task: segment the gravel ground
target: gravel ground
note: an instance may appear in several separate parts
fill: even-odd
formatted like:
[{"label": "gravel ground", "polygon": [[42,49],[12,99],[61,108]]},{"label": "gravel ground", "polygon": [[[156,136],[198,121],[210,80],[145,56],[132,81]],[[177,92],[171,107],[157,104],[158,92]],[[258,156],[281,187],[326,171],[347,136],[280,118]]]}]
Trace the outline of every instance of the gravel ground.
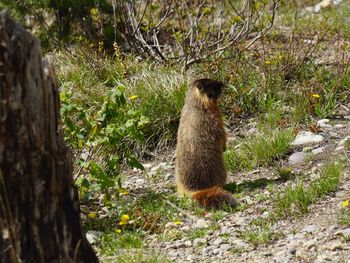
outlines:
[{"label": "gravel ground", "polygon": [[[182,211],[186,219],[178,225],[173,223],[166,224],[164,231],[187,231],[193,229],[207,229],[207,233],[204,237],[194,238],[184,237],[166,242],[156,235],[151,235],[146,238],[146,247],[159,251],[175,262],[321,262],[350,262],[350,227],[339,225],[337,220],[341,207],[342,202],[350,198],[349,168],[347,166],[343,173],[340,186],[336,192],[322,198],[316,203],[309,206],[309,212],[303,215],[276,221],[270,228],[277,236],[264,244],[254,245],[242,237],[242,232],[250,228],[251,222],[259,218],[267,217],[274,207],[274,191],[284,188],[290,181],[277,183],[275,188],[262,185],[252,191],[245,192],[240,199],[245,208],[240,211],[231,213],[223,212],[223,218],[219,220],[213,219],[211,211],[202,217],[194,215],[189,211]],[[286,166],[291,167],[294,174],[302,172],[306,183],[312,180],[323,165],[333,158],[339,158],[348,159],[349,153],[343,142],[350,137],[350,110],[344,106],[339,106],[337,118],[330,120],[318,120],[319,133],[311,133],[306,129],[298,133],[299,144],[296,137],[293,149],[282,162]],[[144,164],[148,176],[136,170],[132,171],[123,185],[136,193],[150,190],[170,195],[175,194],[174,181],[174,160],[173,151],[160,161]],[[260,168],[250,172],[229,174],[229,182],[244,183],[264,178],[271,181],[275,179],[274,167]],[[215,228],[210,227],[213,223],[217,224]],[[238,135],[231,133],[231,137]],[[155,175],[158,179],[154,180]]]}]

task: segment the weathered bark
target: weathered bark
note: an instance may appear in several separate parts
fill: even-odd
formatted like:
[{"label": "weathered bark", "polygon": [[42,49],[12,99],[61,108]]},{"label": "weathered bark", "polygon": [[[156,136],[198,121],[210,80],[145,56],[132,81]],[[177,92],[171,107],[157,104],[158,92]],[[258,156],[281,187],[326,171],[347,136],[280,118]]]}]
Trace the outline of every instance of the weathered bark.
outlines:
[{"label": "weathered bark", "polygon": [[82,232],[79,214],[79,206],[77,193],[73,185],[71,154],[64,142],[62,132],[59,123],[59,97],[54,70],[49,59],[42,60],[40,49],[40,43],[28,32],[9,18],[5,12],[0,12],[0,19],[0,262],[98,262],[95,254]]}]

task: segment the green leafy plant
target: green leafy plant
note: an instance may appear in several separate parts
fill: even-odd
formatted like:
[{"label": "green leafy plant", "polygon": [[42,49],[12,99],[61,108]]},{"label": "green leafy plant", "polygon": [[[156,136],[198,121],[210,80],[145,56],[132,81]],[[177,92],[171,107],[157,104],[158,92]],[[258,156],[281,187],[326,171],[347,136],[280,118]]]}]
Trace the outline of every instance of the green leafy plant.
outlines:
[{"label": "green leafy plant", "polygon": [[101,191],[105,193],[111,188],[115,186],[117,181],[121,187],[119,172],[122,161],[125,161],[128,165],[143,170],[142,166],[125,145],[131,142],[141,142],[143,139],[143,129],[148,122],[147,118],[141,115],[139,111],[133,109],[132,104],[126,99],[124,86],[118,85],[110,90],[105,96],[102,96],[102,105],[96,105],[89,109],[84,108],[72,102],[72,93],[64,93],[61,97],[62,104],[61,111],[62,119],[65,126],[65,139],[76,151],[77,156],[76,163],[80,168],[75,177],[80,177],[82,173],[88,172],[88,178],[85,176],[76,181],[78,185],[83,186],[82,190],[87,191],[91,186],[95,190]]}]

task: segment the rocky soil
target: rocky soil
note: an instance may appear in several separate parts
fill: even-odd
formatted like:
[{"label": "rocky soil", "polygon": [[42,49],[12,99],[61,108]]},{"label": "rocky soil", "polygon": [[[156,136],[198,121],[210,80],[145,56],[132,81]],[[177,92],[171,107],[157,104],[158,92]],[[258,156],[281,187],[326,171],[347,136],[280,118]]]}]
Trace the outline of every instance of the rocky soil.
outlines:
[{"label": "rocky soil", "polygon": [[[264,178],[271,182],[275,182],[271,188],[264,184],[251,191],[245,191],[240,200],[245,208],[233,213],[224,212],[221,220],[214,219],[211,212],[201,217],[193,214],[189,211],[179,211],[185,219],[179,225],[171,222],[165,226],[165,232],[172,231],[185,231],[196,229],[207,229],[207,235],[197,238],[182,237],[176,240],[164,241],[156,234],[148,236],[146,240],[146,247],[163,254],[175,262],[320,262],[350,262],[350,227],[343,226],[338,223],[338,218],[343,200],[350,199],[350,175],[348,164],[343,173],[340,186],[336,192],[322,198],[316,203],[310,206],[309,212],[303,215],[280,220],[270,226],[271,230],[278,234],[265,244],[255,245],[246,240],[242,233],[250,228],[252,221],[260,218],[267,217],[274,207],[275,191],[280,191],[294,179],[283,182],[274,181],[276,175],[274,167],[260,168],[250,172],[229,174],[229,182],[240,184],[254,181]],[[338,109],[338,117],[330,120],[324,119],[317,122],[316,129],[312,132],[306,128],[300,131],[294,140],[292,150],[280,165],[292,168],[293,174],[303,173],[305,183],[312,180],[323,165],[333,159],[348,159],[350,152],[344,144],[350,136],[350,112],[348,108],[340,105]],[[174,171],[174,156],[172,153],[157,162],[144,164],[148,175],[134,169],[127,178],[124,186],[136,192],[149,191],[161,192],[167,195],[175,194]],[[215,228],[210,227],[213,223],[217,224]],[[161,177],[154,181],[154,176]],[[238,134],[230,133],[233,137]]]}]

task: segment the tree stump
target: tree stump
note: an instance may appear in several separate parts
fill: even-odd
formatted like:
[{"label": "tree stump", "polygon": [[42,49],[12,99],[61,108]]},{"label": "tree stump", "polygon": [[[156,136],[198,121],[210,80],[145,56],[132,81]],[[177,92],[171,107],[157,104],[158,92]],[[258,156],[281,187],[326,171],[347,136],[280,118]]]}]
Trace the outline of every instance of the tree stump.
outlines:
[{"label": "tree stump", "polygon": [[64,141],[59,119],[59,99],[57,83],[52,64],[48,58],[42,60],[39,41],[22,27],[9,18],[7,12],[0,12],[0,19],[0,262],[98,262],[96,255],[82,232],[80,218],[80,211],[77,193],[73,183],[71,154]]}]

